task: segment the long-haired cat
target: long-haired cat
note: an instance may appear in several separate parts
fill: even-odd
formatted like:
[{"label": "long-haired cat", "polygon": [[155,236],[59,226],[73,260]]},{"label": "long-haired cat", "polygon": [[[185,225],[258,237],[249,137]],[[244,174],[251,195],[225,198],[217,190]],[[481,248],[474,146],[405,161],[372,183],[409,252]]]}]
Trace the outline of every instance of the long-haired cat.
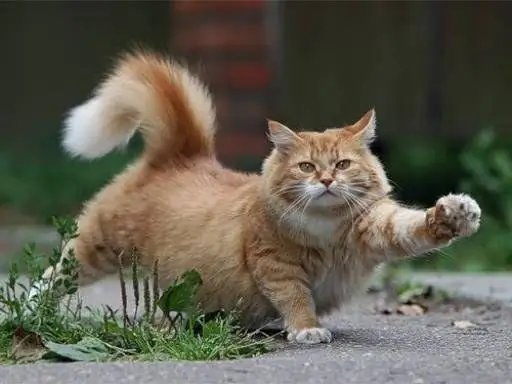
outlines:
[{"label": "long-haired cat", "polygon": [[[91,99],[71,111],[65,123],[63,146],[72,155],[90,159],[99,157],[127,143],[137,131],[143,135],[145,150],[138,159],[87,202],[78,220],[79,236],[71,242],[62,257],[72,248],[79,263],[79,285],[91,283],[117,270],[118,256],[136,248],[142,266],[151,267],[158,260],[160,282],[164,288],[188,269],[198,270],[204,282],[198,294],[198,302],[204,311],[239,309],[244,325],[255,326],[277,317],[283,320],[290,340],[299,343],[331,342],[331,331],[320,326],[319,317],[339,308],[371,274],[376,265],[393,260],[404,259],[449,245],[455,239],[473,234],[479,228],[480,208],[471,197],[461,194],[443,196],[427,210],[413,209],[400,205],[390,197],[391,188],[381,164],[368,148],[376,131],[376,113],[372,109],[352,125],[315,132],[295,132],[276,121],[269,121],[269,138],[275,147],[264,162],[261,174],[243,174],[223,167],[216,159],[214,150],[215,112],[209,93],[201,81],[184,67],[154,53],[136,52],[122,57],[113,71],[95,91]],[[48,269],[45,278],[54,271]]]}]

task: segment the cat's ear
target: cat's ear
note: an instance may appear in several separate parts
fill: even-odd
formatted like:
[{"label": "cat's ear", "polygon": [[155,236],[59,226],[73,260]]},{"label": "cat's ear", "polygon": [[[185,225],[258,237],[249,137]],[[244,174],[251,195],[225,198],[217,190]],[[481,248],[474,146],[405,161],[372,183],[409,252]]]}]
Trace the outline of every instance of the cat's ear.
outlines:
[{"label": "cat's ear", "polygon": [[289,153],[300,138],[290,129],[284,125],[276,121],[268,120],[268,136],[270,140],[278,151],[285,154]]},{"label": "cat's ear", "polygon": [[375,109],[370,109],[361,119],[351,126],[347,127],[347,130],[351,133],[354,138],[358,138],[364,141],[364,143],[368,145],[373,142],[376,137],[376,114]]}]

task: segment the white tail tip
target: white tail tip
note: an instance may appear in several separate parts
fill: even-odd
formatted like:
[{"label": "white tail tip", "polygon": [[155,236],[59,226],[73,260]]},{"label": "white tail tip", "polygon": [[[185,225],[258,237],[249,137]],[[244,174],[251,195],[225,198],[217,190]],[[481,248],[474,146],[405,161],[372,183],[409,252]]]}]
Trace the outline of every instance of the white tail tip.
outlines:
[{"label": "white tail tip", "polygon": [[126,145],[131,136],[124,132],[120,132],[116,134],[116,130],[108,129],[105,125],[109,121],[105,119],[106,111],[101,98],[95,97],[80,105],[70,110],[68,115],[64,123],[64,134],[62,140],[62,144],[65,150],[72,156],[79,156],[88,159],[92,159],[102,157],[117,147]]}]

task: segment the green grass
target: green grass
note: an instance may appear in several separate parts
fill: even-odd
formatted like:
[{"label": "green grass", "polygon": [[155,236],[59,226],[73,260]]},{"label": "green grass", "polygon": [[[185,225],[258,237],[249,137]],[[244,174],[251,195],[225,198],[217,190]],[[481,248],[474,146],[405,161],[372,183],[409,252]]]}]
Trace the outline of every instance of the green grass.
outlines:
[{"label": "green grass", "polygon": [[[98,309],[84,309],[77,293],[76,278],[76,264],[72,255],[63,267],[63,278],[52,278],[51,284],[56,288],[42,293],[30,304],[30,310],[22,310],[29,305],[27,295],[31,282],[39,280],[43,271],[44,255],[38,255],[33,246],[28,246],[20,263],[28,270],[29,284],[24,284],[19,272],[19,264],[13,264],[9,272],[9,279],[0,289],[0,362],[7,363],[33,362],[38,360],[77,361],[145,360],[155,361],[175,359],[186,360],[213,360],[232,359],[256,356],[273,349],[271,339],[254,333],[249,333],[238,326],[236,313],[223,313],[205,314],[200,312],[195,304],[195,293],[203,282],[196,271],[188,271],[176,282],[163,292],[159,292],[157,283],[158,277],[155,266],[152,276],[144,276],[138,271],[135,255],[131,267],[131,273],[126,273],[120,264],[119,276],[122,307],[121,314],[108,307]],[[65,243],[76,235],[76,226],[73,222],[58,220],[56,226]],[[133,285],[135,313],[129,314],[127,310],[126,288],[129,283]],[[49,257],[51,265],[55,265],[62,249],[55,249],[54,254]],[[170,312],[177,312],[186,316],[171,317]],[[69,299],[61,300],[66,293]],[[163,316],[157,316],[160,310]]]}]

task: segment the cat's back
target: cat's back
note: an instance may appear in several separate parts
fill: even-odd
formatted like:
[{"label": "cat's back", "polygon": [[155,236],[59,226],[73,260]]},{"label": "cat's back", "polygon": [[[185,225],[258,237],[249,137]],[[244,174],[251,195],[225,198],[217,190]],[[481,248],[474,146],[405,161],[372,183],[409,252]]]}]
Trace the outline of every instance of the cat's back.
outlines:
[{"label": "cat's back", "polygon": [[256,196],[259,176],[241,173],[225,168],[215,160],[201,159],[194,162],[190,162],[180,167],[170,167],[158,169],[152,169],[142,162],[136,162],[118,175],[95,196],[87,205],[82,215],[82,221],[100,221],[111,227],[123,227],[128,232],[153,233],[156,237],[158,232],[172,231],[185,233],[207,227],[211,230],[215,227],[227,230],[227,226],[232,225],[242,217],[241,213]]},{"label": "cat's back", "polygon": [[178,209],[182,211],[186,209],[197,209],[202,210],[207,207],[218,207],[226,204],[231,206],[249,197],[254,190],[258,180],[258,175],[238,172],[225,167],[214,160],[206,159],[200,159],[179,168],[169,168],[161,171],[156,170],[146,176],[144,191],[150,200],[158,201],[169,209]]},{"label": "cat's back", "polygon": [[108,200],[112,203],[122,201],[126,205],[136,205],[140,206],[162,204],[168,208],[176,204],[181,208],[199,203],[203,206],[209,203],[216,204],[224,200],[231,200],[241,189],[251,189],[258,181],[258,175],[239,172],[224,167],[215,160],[207,159],[200,159],[193,162],[188,162],[180,166],[171,166],[163,168],[152,168],[143,162],[138,161],[131,165],[123,172],[119,174],[97,194],[97,198],[92,200]]}]

